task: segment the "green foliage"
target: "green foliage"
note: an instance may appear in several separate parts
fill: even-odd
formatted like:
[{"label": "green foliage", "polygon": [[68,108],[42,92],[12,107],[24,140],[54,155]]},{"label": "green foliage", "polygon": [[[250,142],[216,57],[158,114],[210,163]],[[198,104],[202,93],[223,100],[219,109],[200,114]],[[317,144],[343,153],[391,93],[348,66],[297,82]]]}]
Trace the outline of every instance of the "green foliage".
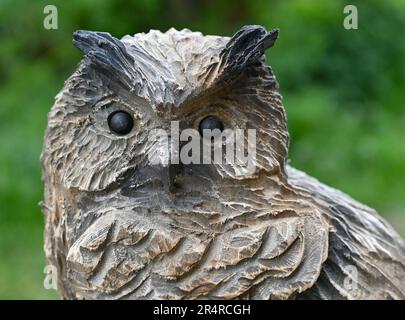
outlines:
[{"label": "green foliage", "polygon": [[[347,30],[343,28],[343,8],[347,3],[341,0],[317,2],[306,0],[289,1],[249,0],[224,1],[150,0],[85,0],[55,1],[2,0],[0,4],[0,156],[0,298],[55,298],[57,294],[43,288],[45,261],[42,248],[43,218],[38,204],[42,198],[42,189],[39,159],[47,114],[57,93],[82,56],[71,44],[71,35],[76,28],[107,31],[118,37],[151,29],[187,28],[209,34],[232,35],[242,24],[261,24],[269,28],[281,28],[280,38],[268,54],[268,61],[277,75],[287,111],[291,136],[290,158],[293,165],[386,214],[400,232],[405,235],[405,198],[402,180],[405,176],[405,107],[405,44],[402,33],[405,29],[405,3],[399,0],[383,1],[352,1],[359,9],[359,30]],[[48,4],[56,4],[59,14],[59,29],[51,31],[43,29],[43,7]]]}]

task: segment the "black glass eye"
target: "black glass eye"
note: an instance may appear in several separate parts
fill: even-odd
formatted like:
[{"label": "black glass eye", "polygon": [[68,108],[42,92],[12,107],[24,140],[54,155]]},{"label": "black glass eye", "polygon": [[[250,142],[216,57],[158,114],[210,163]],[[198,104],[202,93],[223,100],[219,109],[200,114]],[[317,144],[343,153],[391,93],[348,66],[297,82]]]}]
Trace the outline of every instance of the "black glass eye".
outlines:
[{"label": "black glass eye", "polygon": [[224,130],[224,126],[221,120],[215,116],[208,116],[201,120],[201,121],[199,125],[199,131],[202,136],[203,134],[203,130],[206,129],[212,130],[217,129],[218,129],[222,132]]},{"label": "black glass eye", "polygon": [[114,133],[119,135],[123,135],[127,134],[133,129],[134,123],[133,117],[128,113],[124,111],[117,111],[113,113],[108,117],[108,123],[110,130]]}]

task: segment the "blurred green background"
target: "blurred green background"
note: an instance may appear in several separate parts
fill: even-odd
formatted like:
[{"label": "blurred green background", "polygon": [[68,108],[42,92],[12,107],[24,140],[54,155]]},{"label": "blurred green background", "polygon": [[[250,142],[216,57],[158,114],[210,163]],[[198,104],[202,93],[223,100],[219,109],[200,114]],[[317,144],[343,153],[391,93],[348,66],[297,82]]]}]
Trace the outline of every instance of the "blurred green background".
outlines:
[{"label": "blurred green background", "polygon": [[[54,290],[44,290],[43,218],[38,203],[43,198],[39,160],[47,114],[56,95],[81,58],[81,53],[71,45],[72,32],[77,29],[107,31],[118,37],[152,29],[187,28],[208,34],[231,35],[245,24],[262,24],[268,29],[276,27],[281,29],[280,39],[268,53],[268,61],[278,77],[288,115],[291,138],[290,158],[293,165],[375,208],[385,216],[404,237],[405,233],[405,93],[405,0],[378,1],[349,1],[358,7],[359,30],[347,30],[343,28],[343,9],[347,2],[338,0],[317,2],[308,0],[290,1],[236,0],[232,1],[140,0],[135,1],[121,0],[112,1],[100,0],[41,1],[0,0],[0,239],[0,299],[27,299],[58,298]],[[58,7],[58,30],[45,30],[43,26],[43,7],[52,3]]]}]

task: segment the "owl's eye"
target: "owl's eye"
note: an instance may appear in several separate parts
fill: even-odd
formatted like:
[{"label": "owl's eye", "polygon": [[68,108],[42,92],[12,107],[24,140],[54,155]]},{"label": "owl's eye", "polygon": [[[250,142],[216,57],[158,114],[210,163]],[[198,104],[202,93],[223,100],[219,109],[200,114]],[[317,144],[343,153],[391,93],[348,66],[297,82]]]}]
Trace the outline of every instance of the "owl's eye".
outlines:
[{"label": "owl's eye", "polygon": [[111,131],[116,134],[119,135],[125,135],[129,133],[133,129],[134,123],[133,117],[127,112],[123,111],[117,111],[113,113],[108,117],[108,125]]},{"label": "owl's eye", "polygon": [[203,134],[203,130],[206,129],[212,130],[217,129],[218,129],[222,132],[224,130],[224,126],[221,120],[215,116],[208,116],[201,120],[201,121],[199,125],[199,131],[202,136]]}]

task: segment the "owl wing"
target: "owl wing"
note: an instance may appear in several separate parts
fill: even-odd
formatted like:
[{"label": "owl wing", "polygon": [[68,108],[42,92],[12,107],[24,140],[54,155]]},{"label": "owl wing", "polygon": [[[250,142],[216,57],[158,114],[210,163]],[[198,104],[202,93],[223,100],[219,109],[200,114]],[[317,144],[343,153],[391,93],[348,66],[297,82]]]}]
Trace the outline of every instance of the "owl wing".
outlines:
[{"label": "owl wing", "polygon": [[307,190],[312,198],[321,209],[325,218],[331,223],[332,229],[329,238],[328,258],[323,265],[319,278],[313,287],[298,297],[304,299],[405,299],[405,246],[403,241],[393,228],[372,209],[363,205],[341,192],[325,185],[304,173],[288,166],[289,183],[298,188]]}]

